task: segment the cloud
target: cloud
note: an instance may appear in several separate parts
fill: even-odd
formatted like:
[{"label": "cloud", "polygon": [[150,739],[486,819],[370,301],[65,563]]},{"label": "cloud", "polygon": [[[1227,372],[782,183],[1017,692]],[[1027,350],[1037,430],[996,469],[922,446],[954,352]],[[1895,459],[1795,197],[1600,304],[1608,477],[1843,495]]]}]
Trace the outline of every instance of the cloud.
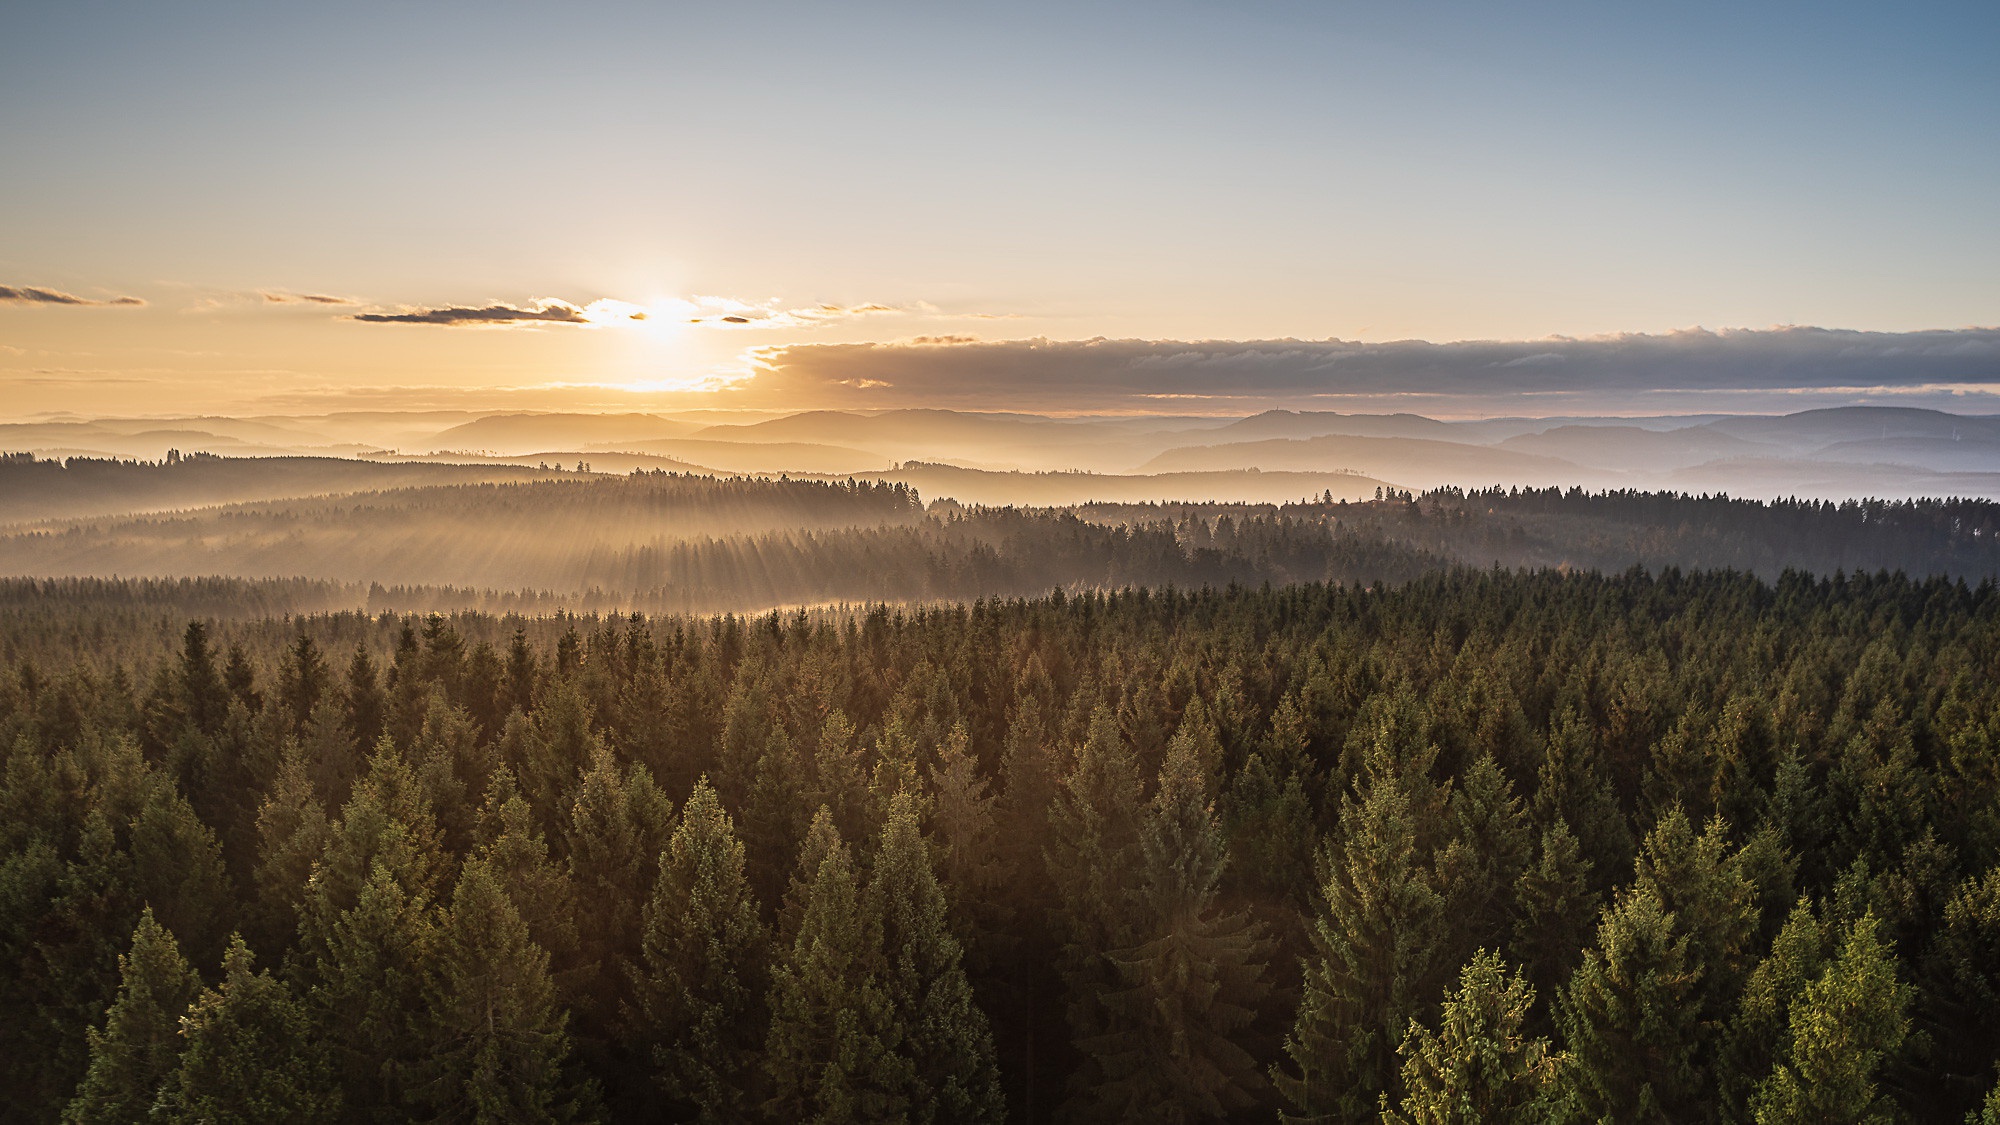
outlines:
[{"label": "cloud", "polygon": [[47,305],[82,307],[134,307],[143,306],[147,303],[138,297],[122,296],[106,300],[91,299],[60,291],[40,287],[0,285],[0,304]]},{"label": "cloud", "polygon": [[755,303],[724,297],[697,295],[686,302],[688,323],[723,327],[786,328],[815,328],[842,321],[871,317],[901,315],[939,315],[929,306],[902,307],[879,303],[844,305],[829,303],[786,309],[777,301]]},{"label": "cloud", "polygon": [[[808,329],[865,318],[905,315],[941,319],[967,318],[1000,319],[1006,314],[949,314],[923,303],[903,307],[876,302],[843,305],[831,303],[791,307],[779,300],[751,301],[716,295],[660,298],[644,304],[604,297],[582,305],[548,297],[520,305],[498,303],[479,307],[465,306],[405,308],[395,312],[369,312],[350,315],[349,319],[367,323],[445,325],[527,325],[553,323],[600,326],[622,322],[655,320],[724,330],[747,329]],[[338,299],[264,294],[266,301],[300,300],[333,303]]]},{"label": "cloud", "polygon": [[354,313],[349,319],[365,323],[457,326],[462,325],[511,325],[545,323],[587,324],[592,322],[583,308],[558,300],[539,300],[526,307],[499,304],[477,307],[420,308],[396,313]]},{"label": "cloud", "polygon": [[280,291],[259,291],[259,295],[266,304],[307,304],[337,306],[349,306],[361,304],[360,302],[350,298],[319,294],[303,294]]},{"label": "cloud", "polygon": [[1343,340],[1175,341],[1125,339],[969,341],[961,337],[927,337],[885,343],[772,345],[748,350],[760,374],[739,388],[743,397],[810,405],[936,406],[1053,411],[1144,409],[1162,399],[1190,399],[1218,412],[1280,407],[1333,410],[1551,414],[1572,410],[1636,412],[1748,407],[1742,396],[1755,394],[1802,409],[1801,397],[1844,401],[1893,396],[1952,400],[2000,394],[2000,327],[1888,333],[1804,327],[1706,331],[1513,341],[1363,343]]}]

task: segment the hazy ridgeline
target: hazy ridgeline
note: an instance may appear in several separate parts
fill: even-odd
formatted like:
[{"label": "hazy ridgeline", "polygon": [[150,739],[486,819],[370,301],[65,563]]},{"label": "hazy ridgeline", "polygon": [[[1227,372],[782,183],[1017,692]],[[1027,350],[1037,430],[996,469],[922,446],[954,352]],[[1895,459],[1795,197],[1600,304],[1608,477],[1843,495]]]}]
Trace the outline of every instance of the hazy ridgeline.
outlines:
[{"label": "hazy ridgeline", "polygon": [[[1051,509],[984,509],[922,499],[903,484],[771,480],[637,472],[628,476],[434,487],[266,502],[163,515],[71,520],[0,534],[0,572],[30,576],[302,578],[331,585],[300,590],[297,613],[342,608],[425,612],[469,608],[534,614],[556,611],[752,612],[789,606],[1021,597],[1046,591],[1301,582],[1399,583],[1443,565],[1622,570],[1628,567],[1743,570],[1773,578],[1788,568],[1816,573],[1893,571],[1979,580],[2000,571],[2000,506],[1986,501],[1863,503],[1757,502],[1665,494],[1441,490],[1416,498],[1276,504],[1097,504]],[[214,598],[187,603],[188,614],[230,614]],[[274,605],[261,593],[242,612],[264,613]]]},{"label": "hazy ridgeline", "polygon": [[387,464],[327,457],[279,457],[231,458],[197,455],[170,464],[107,458],[73,457],[55,461],[17,454],[0,456],[0,525],[71,517],[199,507],[262,500],[445,483],[525,480],[550,475],[531,467],[489,465]]},{"label": "hazy ridgeline", "polygon": [[[893,611],[741,618],[405,618],[351,614],[168,627],[157,587],[68,587],[79,615],[21,611],[34,597],[12,590],[0,626],[13,657],[0,681],[0,1093],[15,1120],[206,1119],[256,1103],[296,1121],[446,1117],[474,1100],[527,1119],[1147,1120],[1185,1118],[1375,1120],[1382,1101],[1407,1120],[1466,1095],[1489,1121],[1961,1120],[1993,1090],[2000,1035],[1999,590],[1940,580],[1450,571],[1400,585],[1074,596]],[[96,658],[71,660],[77,630],[92,635]]]}]

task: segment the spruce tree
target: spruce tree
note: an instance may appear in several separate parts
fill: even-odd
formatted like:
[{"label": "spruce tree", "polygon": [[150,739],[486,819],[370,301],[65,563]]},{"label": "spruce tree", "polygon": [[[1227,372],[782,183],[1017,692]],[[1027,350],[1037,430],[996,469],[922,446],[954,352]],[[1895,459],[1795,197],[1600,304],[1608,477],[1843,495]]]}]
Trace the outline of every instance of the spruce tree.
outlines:
[{"label": "spruce tree", "polygon": [[652,1042],[652,1059],[662,1091],[680,1119],[716,1123],[745,1120],[756,1105],[756,1065],[769,1025],[764,1011],[770,955],[769,939],[744,871],[744,850],[714,788],[699,778],[660,861],[660,872],[645,912],[641,962],[634,974],[640,1019],[639,1034]]},{"label": "spruce tree", "polygon": [[309,893],[300,946],[319,955],[301,963],[296,973],[317,1032],[323,1038],[348,1111],[356,1120],[403,1121],[422,1106],[417,1064],[433,1050],[423,990],[437,949],[438,913],[431,897],[410,885],[415,881],[379,858],[352,907],[336,914],[329,913],[315,886]]},{"label": "spruce tree", "polygon": [[568,1119],[576,1109],[563,1071],[569,1054],[566,1017],[556,1000],[545,951],[531,941],[527,928],[490,869],[475,860],[464,868],[437,936],[435,954],[425,964],[422,1061],[411,1075],[417,1101],[431,1108],[432,1120],[443,1122],[549,1122]]},{"label": "spruce tree", "polygon": [[1829,934],[1807,898],[1800,898],[1766,956],[1750,974],[1724,1036],[1717,1065],[1717,1087],[1724,1121],[1747,1123],[1753,1119],[1751,1100],[1757,1088],[1765,1081],[1786,1041],[1791,1005],[1808,984],[1822,973],[1829,950]]},{"label": "spruce tree", "polygon": [[1599,899],[1590,889],[1590,864],[1565,822],[1558,818],[1543,834],[1534,864],[1524,872],[1517,892],[1518,912],[1513,929],[1511,949],[1523,962],[1534,995],[1545,998],[1532,1021],[1538,1029],[1546,1030],[1553,1026],[1548,1009],[1580,962],[1598,911]]},{"label": "spruce tree", "polygon": [[1956,1116],[1974,1106],[2000,1077],[2000,968],[2000,866],[1964,880],[1945,905],[1941,923],[1920,962],[1920,996],[1915,1012],[1916,1022],[1930,1048],[1924,1091],[1933,1107]]},{"label": "spruce tree", "polygon": [[1169,743],[1155,796],[1141,832],[1139,883],[1126,901],[1137,920],[1138,944],[1108,954],[1121,980],[1102,1000],[1109,1009],[1106,1031],[1082,1044],[1096,1060],[1100,1081],[1080,1108],[1089,1119],[1178,1122],[1217,1119],[1254,1105],[1265,1086],[1255,1061],[1236,1041],[1269,989],[1265,979],[1269,946],[1258,926],[1243,914],[1220,911],[1215,900],[1227,858],[1220,828],[1209,802],[1202,755],[1195,740],[1176,737]]},{"label": "spruce tree", "polygon": [[1418,845],[1419,823],[1410,790],[1426,783],[1419,777],[1412,781],[1410,764],[1372,753],[1360,799],[1343,799],[1341,827],[1333,847],[1323,859],[1322,911],[1312,922],[1313,953],[1304,966],[1303,996],[1285,1050],[1293,1067],[1273,1069],[1274,1082],[1297,1111],[1296,1120],[1361,1121],[1375,1114],[1379,1098],[1395,1079],[1395,1049],[1410,1022],[1436,1003],[1449,970],[1442,960],[1448,923],[1444,901],[1428,878]]},{"label": "spruce tree", "polygon": [[1848,927],[1826,969],[1791,1001],[1785,1047],[1769,1078],[1758,1089],[1752,1101],[1758,1125],[1789,1125],[1796,1122],[1889,1123],[1901,1118],[1897,1108],[1879,1091],[1877,1079],[1884,1061],[1895,1057],[1908,1031],[1909,988],[1897,978],[1896,958],[1878,936],[1875,916],[1866,913]]},{"label": "spruce tree", "polygon": [[250,917],[254,946],[275,957],[289,942],[298,924],[298,913],[313,866],[327,846],[332,831],[311,780],[308,763],[297,741],[289,738],[283,744],[278,775],[257,813],[258,859],[253,874],[254,896]]},{"label": "spruce tree", "polygon": [[929,775],[934,801],[933,825],[938,847],[938,867],[960,932],[968,935],[967,962],[980,967],[991,966],[1011,948],[1009,924],[1014,914],[1003,893],[1011,878],[998,836],[996,821],[997,798],[990,793],[988,780],[981,774],[962,725],[949,734]]},{"label": "spruce tree", "polygon": [[150,904],[164,926],[174,934],[191,957],[209,961],[219,959],[226,937],[226,920],[235,904],[219,845],[214,834],[165,778],[157,778],[145,803],[130,829],[132,891],[140,901]]},{"label": "spruce tree", "polygon": [[1512,788],[1492,756],[1481,753],[1459,777],[1460,783],[1449,799],[1450,840],[1437,858],[1439,884],[1452,934],[1448,956],[1452,961],[1462,961],[1478,948],[1496,946],[1509,934],[1518,912],[1518,896],[1532,848],[1529,823]]},{"label": "spruce tree", "polygon": [[672,830],[672,806],[640,764],[621,769],[609,750],[596,744],[591,766],[576,788],[561,835],[572,887],[582,909],[577,918],[581,970],[575,1008],[579,1038],[606,1043],[614,1036],[629,967],[639,959],[642,933],[641,915],[657,880],[659,860]]},{"label": "spruce tree", "polygon": [[1552,1056],[1546,1039],[1530,1038],[1525,1027],[1535,994],[1520,970],[1511,971],[1499,955],[1482,949],[1462,968],[1457,987],[1446,991],[1436,1031],[1414,1020],[1400,1048],[1402,1100],[1392,1109],[1386,1094],[1382,1099],[1382,1120],[1388,1125],[1531,1125],[1549,1120],[1557,1113],[1555,1076],[1561,1061]]},{"label": "spruce tree", "polygon": [[[839,1125],[899,1119],[909,1109],[902,1096],[909,1086],[908,1064],[900,1058],[883,977],[881,919],[867,910],[847,846],[840,841],[828,815],[815,820],[813,832],[824,850],[809,848],[802,860],[798,902],[787,906],[797,919],[796,937],[772,965],[770,992],[771,1024],[763,1060],[772,1092],[765,1111],[775,1119]],[[816,864],[809,873],[803,863]]]},{"label": "spruce tree", "polygon": [[519,795],[510,771],[503,766],[495,770],[477,828],[480,840],[473,857],[486,866],[527,926],[530,938],[549,954],[551,971],[561,996],[577,983],[579,950],[576,897],[567,871],[551,859],[546,843],[525,800]]},{"label": "spruce tree", "polygon": [[920,803],[917,794],[905,793],[892,798],[863,908],[880,919],[886,1005],[896,1047],[905,1064],[896,1071],[907,1083],[897,1099],[909,1121],[922,1125],[999,1121],[1005,1115],[988,1021],[976,1004],[961,964],[961,948],[948,923],[948,903],[931,867],[928,846],[919,829]]},{"label": "spruce tree", "polygon": [[1586,1120],[1608,1120],[1622,1123],[1675,1123],[1706,1120],[1714,1104],[1702,1071],[1699,1054],[1704,1034],[1699,1007],[1703,967],[1690,956],[1690,941],[1652,886],[1637,886],[1622,894],[1600,923],[1596,948],[1586,952],[1563,997],[1558,1017],[1570,1062],[1562,1070],[1565,1099]]},{"label": "spruce tree", "polygon": [[218,989],[203,991],[182,1022],[183,1047],[179,1065],[163,1089],[150,1119],[177,1125],[258,1125],[279,1121],[311,1125],[345,1120],[340,1091],[305,1008],[283,983],[264,972],[254,972],[249,946],[234,938],[224,959],[224,979]]},{"label": "spruce tree", "polygon": [[[1050,811],[1045,866],[1058,898],[1054,921],[1061,943],[1057,965],[1068,993],[1065,1005],[1072,1041],[1080,1047],[1105,1031],[1105,1010],[1098,997],[1118,987],[1121,979],[1109,953],[1136,944],[1137,932],[1126,904],[1130,878],[1139,856],[1139,829],[1144,788],[1136,764],[1108,708],[1096,708],[1073,769],[1063,780]],[[1084,1099],[1103,1077],[1094,1070],[1094,1057],[1086,1051],[1085,1064],[1071,1076],[1071,1100]]]},{"label": "spruce tree", "polygon": [[119,956],[120,988],[102,1029],[88,1029],[89,1068],[63,1118],[74,1125],[108,1125],[144,1122],[163,1084],[178,1068],[181,1043],[178,1035],[179,1023],[202,988],[198,976],[184,959],[172,933],[158,923],[151,909],[146,909],[133,935],[130,952]]}]

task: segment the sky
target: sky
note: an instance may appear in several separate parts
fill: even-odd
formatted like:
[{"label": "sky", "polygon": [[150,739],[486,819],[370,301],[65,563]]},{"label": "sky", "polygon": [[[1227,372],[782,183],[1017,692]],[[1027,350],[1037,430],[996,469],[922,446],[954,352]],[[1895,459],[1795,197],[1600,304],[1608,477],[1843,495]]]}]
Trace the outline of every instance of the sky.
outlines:
[{"label": "sky", "polygon": [[1057,412],[1241,413],[1268,406],[1470,414],[1762,411],[1867,400],[2000,413],[2000,66],[2000,6],[1986,4],[1232,3],[339,5],[77,3],[8,9],[0,38],[0,417],[426,408],[655,410],[939,405]]}]

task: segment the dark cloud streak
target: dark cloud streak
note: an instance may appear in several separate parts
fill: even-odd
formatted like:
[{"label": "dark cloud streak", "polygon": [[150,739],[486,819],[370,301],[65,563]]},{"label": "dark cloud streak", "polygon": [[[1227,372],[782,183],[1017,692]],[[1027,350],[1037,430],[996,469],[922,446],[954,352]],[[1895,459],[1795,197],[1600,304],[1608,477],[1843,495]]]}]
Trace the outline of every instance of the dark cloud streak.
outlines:
[{"label": "dark cloud streak", "polygon": [[138,297],[122,296],[108,300],[95,300],[60,291],[40,287],[0,285],[0,303],[30,305],[47,305],[77,307],[140,307],[147,303]]},{"label": "dark cloud streak", "polygon": [[584,324],[589,322],[580,308],[561,302],[550,302],[529,308],[497,304],[479,308],[457,307],[426,309],[400,313],[364,313],[352,315],[349,319],[365,323],[435,325],[443,326],[542,323]]}]

